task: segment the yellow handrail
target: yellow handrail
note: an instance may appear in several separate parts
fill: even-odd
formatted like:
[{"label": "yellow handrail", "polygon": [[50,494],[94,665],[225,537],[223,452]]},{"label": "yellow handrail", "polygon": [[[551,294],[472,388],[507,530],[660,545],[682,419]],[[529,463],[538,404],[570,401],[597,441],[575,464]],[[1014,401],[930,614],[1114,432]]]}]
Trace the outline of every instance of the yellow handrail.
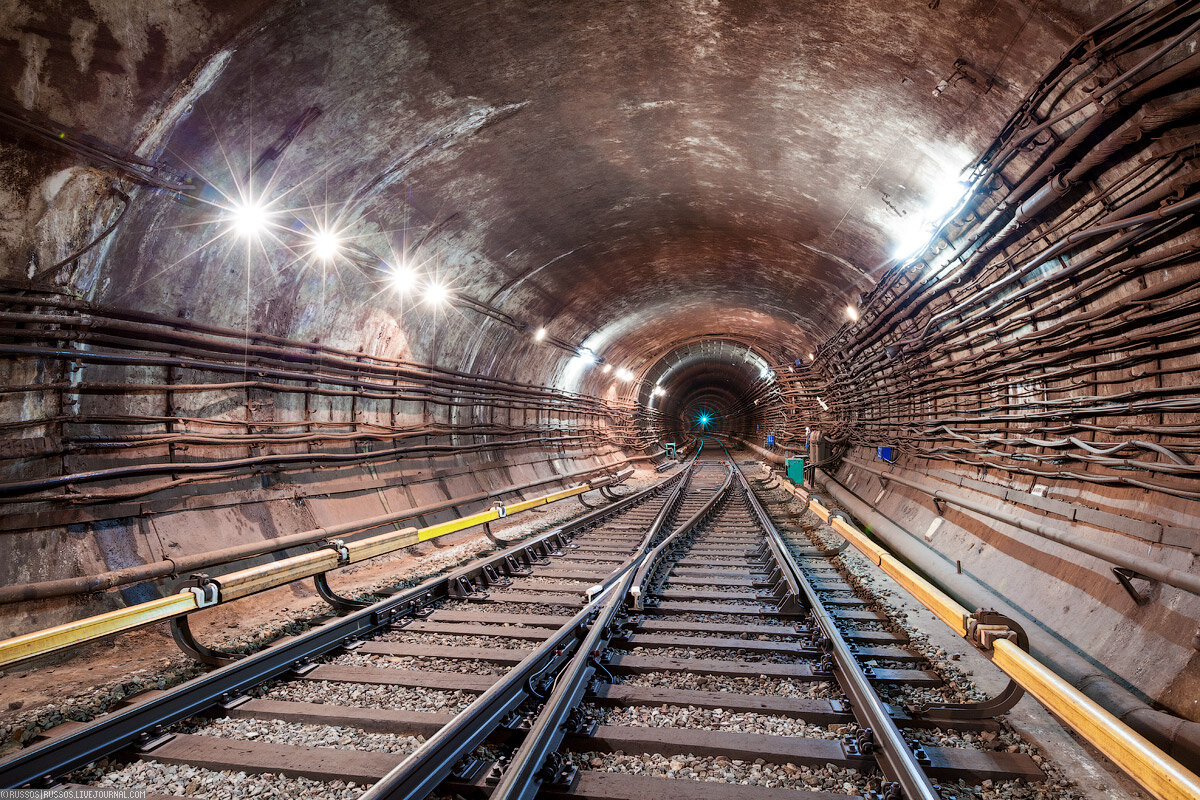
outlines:
[{"label": "yellow handrail", "polygon": [[187,588],[177,594],[0,641],[0,667],[30,658],[73,647],[99,638],[190,613],[199,609],[259,592],[328,571],[339,566],[368,559],[448,534],[491,522],[507,516],[585,493],[592,488],[591,481],[580,485],[505,506],[498,505],[472,515],[419,529],[406,528],[326,548],[215,577],[206,588]]}]

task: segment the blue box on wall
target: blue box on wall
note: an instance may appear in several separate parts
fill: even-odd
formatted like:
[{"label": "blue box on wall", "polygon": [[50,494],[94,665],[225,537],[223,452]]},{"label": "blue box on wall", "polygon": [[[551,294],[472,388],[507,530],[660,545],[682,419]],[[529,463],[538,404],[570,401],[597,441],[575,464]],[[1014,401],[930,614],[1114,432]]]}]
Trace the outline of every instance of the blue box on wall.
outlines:
[{"label": "blue box on wall", "polygon": [[893,460],[893,446],[879,446],[877,449],[877,458],[891,463]]}]

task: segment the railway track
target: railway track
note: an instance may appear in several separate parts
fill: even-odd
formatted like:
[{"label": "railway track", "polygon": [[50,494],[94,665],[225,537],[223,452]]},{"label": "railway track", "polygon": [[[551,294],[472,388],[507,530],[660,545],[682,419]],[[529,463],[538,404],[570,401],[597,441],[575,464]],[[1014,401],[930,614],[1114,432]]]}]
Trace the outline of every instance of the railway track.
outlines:
[{"label": "railway track", "polygon": [[[158,797],[312,796],[337,798],[532,797],[782,800],[955,797],[954,781],[1041,780],[1043,772],[1027,754],[924,745],[920,730],[937,726],[879,698],[903,695],[896,687],[936,687],[943,680],[830,565],[829,554],[777,532],[743,476],[724,458],[700,457],[680,475],[583,518],[168,691],[136,698],[133,704],[0,762],[0,787],[88,784],[145,790]],[[976,732],[999,730],[994,720],[964,721]]]}]

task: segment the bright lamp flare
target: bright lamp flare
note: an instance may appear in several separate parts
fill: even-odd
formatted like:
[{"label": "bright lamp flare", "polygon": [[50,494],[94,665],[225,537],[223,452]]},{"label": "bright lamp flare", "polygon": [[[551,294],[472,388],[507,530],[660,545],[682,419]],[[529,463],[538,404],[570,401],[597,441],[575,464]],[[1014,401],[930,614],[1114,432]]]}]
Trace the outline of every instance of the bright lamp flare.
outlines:
[{"label": "bright lamp flare", "polygon": [[435,306],[440,306],[448,301],[450,292],[448,288],[444,285],[435,281],[430,283],[426,286],[424,296],[426,303]]},{"label": "bright lamp flare", "polygon": [[627,382],[633,379],[634,375],[630,370],[623,368],[617,370],[616,376],[620,381]]},{"label": "bright lamp flare", "polygon": [[547,331],[545,327],[540,327],[536,332],[534,337],[536,341],[541,341],[545,339],[547,335]]},{"label": "bright lamp flare", "polygon": [[416,272],[411,267],[401,264],[391,268],[389,279],[392,286],[398,292],[405,293],[411,290],[416,285]]},{"label": "bright lamp flare", "polygon": [[268,221],[268,215],[264,206],[257,201],[249,200],[248,201],[234,204],[227,214],[228,219],[234,231],[240,235],[248,238],[257,236],[265,231]]},{"label": "bright lamp flare", "polygon": [[602,372],[606,374],[612,371],[612,364],[605,364],[602,369]]},{"label": "bright lamp flare", "polygon": [[330,260],[337,255],[341,247],[341,240],[337,235],[331,232],[318,230],[311,235],[311,246],[313,254],[324,260]]}]

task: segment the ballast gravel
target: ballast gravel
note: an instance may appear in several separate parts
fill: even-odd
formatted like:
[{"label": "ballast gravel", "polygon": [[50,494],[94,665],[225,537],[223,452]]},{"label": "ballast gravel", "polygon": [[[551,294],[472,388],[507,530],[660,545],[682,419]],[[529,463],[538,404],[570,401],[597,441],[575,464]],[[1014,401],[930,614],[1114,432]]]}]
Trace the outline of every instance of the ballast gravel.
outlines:
[{"label": "ballast gravel", "polygon": [[468,659],[456,659],[362,654],[353,652],[341,654],[328,663],[347,666],[375,667],[389,669],[499,676],[507,673],[510,667],[496,664]]},{"label": "ballast gravel", "polygon": [[168,795],[180,795],[207,800],[231,800],[250,797],[261,798],[320,798],[324,800],[354,800],[368,787],[350,782],[337,781],[325,782],[299,777],[289,777],[282,774],[249,774],[237,771],[217,771],[186,765],[165,764],[152,761],[138,761],[97,776],[94,786]]},{"label": "ballast gravel", "polygon": [[451,611],[467,611],[481,615],[494,614],[513,614],[559,616],[571,617],[582,609],[555,604],[510,602],[497,600],[493,602],[466,602],[462,601],[446,603],[439,608]]},{"label": "ballast gravel", "polygon": [[666,658],[716,660],[744,663],[759,663],[782,664],[813,663],[813,659],[804,659],[785,653],[780,653],[749,651],[741,651],[734,649],[695,647],[673,647],[651,648],[635,647],[629,650],[615,650],[619,653],[629,653],[640,656],[648,656]]},{"label": "ballast gravel", "polygon": [[702,675],[692,672],[648,672],[628,676],[622,681],[622,685],[665,688],[762,696],[774,696],[788,698],[841,699],[842,693],[833,683],[826,681],[801,681],[790,679],[776,679],[759,676]]},{"label": "ballast gravel", "polygon": [[458,713],[475,700],[476,694],[459,690],[449,691],[386,685],[373,685],[343,682],[313,681],[293,681],[260,688],[251,694],[269,699],[286,701],[348,706],[352,707],[447,713]]},{"label": "ballast gravel", "polygon": [[806,790],[820,790],[862,795],[880,789],[878,780],[864,775],[856,770],[840,768],[830,765],[817,769],[790,763],[780,765],[767,762],[763,759],[745,760],[716,756],[699,757],[691,754],[628,754],[618,751],[614,753],[588,752],[570,752],[567,760],[583,769],[658,777]]},{"label": "ballast gravel", "polygon": [[499,636],[393,631],[383,636],[377,637],[378,641],[404,644],[473,647],[484,647],[496,649],[530,649],[536,646],[536,642],[518,638]]},{"label": "ballast gravel", "polygon": [[315,747],[400,754],[407,754],[416,750],[424,741],[423,737],[367,732],[358,728],[298,723],[269,719],[246,719],[223,717],[194,728],[184,725],[184,732],[210,737],[307,747]]},{"label": "ballast gravel", "polygon": [[744,712],[734,712],[721,709],[704,709],[691,706],[660,705],[656,706],[630,706],[619,708],[592,706],[584,708],[585,713],[602,725],[654,728],[676,728],[812,738],[833,739],[841,738],[839,734],[825,727],[807,724],[799,718]]}]

